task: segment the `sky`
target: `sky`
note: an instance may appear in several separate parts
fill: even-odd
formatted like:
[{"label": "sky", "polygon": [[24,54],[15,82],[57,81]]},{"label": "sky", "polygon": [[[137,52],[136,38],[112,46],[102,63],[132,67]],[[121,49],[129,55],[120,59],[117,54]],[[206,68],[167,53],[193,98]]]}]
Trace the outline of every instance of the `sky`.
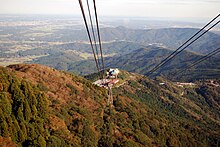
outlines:
[{"label": "sky", "polygon": [[[220,0],[96,0],[98,12],[100,16],[115,16],[138,17],[145,17],[174,18],[211,18],[215,16],[220,13]],[[81,15],[78,0],[0,0],[0,14],[64,14]],[[85,3],[86,0],[81,0]]]}]

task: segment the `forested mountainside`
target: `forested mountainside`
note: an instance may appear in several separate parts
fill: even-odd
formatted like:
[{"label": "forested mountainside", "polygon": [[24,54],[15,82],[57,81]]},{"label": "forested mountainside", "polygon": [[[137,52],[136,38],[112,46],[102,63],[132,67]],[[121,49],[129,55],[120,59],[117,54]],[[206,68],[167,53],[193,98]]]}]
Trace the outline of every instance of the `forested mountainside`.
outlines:
[{"label": "forested mountainside", "polygon": [[[192,64],[203,56],[203,55],[193,53],[193,52],[184,51],[179,55],[169,62],[165,66],[161,68],[155,73],[150,77],[154,77],[158,75],[162,75],[170,79],[174,80],[189,81],[193,81],[201,79],[218,78],[220,77],[220,60],[217,55],[212,57],[205,61],[192,68],[187,70],[187,66]],[[158,64],[164,59],[172,53],[172,51],[166,48],[151,45],[144,48],[140,48],[129,53],[121,55],[120,54],[112,57],[106,57],[105,60],[106,67],[113,67],[122,69],[131,72],[133,72],[145,75]],[[67,64],[63,63],[62,66],[55,66],[58,68],[76,73],[81,75],[85,75],[97,71],[93,60],[83,60],[85,61],[80,61],[72,63]],[[181,71],[182,70],[186,70],[182,73],[177,73]]]},{"label": "forested mountainside", "polygon": [[[183,81],[195,81],[201,79],[206,79],[219,78],[220,76],[220,59],[216,56],[214,56],[202,62],[194,67],[190,69],[187,67],[191,65],[196,61],[203,57],[203,55],[201,55],[186,51],[184,51],[178,55],[170,61],[164,66],[159,69],[155,73],[150,76],[154,77],[158,75],[162,75],[169,79]],[[109,67],[117,67],[128,71],[142,74],[147,75],[150,70],[152,69],[172,53],[173,52],[165,48],[160,47],[156,47],[150,46],[151,47],[142,48],[134,51],[123,56],[118,56],[114,58],[108,58],[108,60],[106,60],[106,66]],[[179,72],[183,70],[183,71],[184,72],[180,73]]]},{"label": "forested mountainside", "polygon": [[[113,93],[114,99],[112,108],[107,105],[107,90],[93,85],[90,81],[78,76],[60,71],[40,65],[30,64],[20,64],[7,67],[0,67],[0,144],[3,139],[12,145],[16,144],[20,146],[123,146],[200,146],[217,146],[220,135],[220,120],[219,116],[220,94],[220,80],[198,81],[195,83],[174,83],[160,77],[153,81],[140,75],[123,71],[119,75],[120,82],[113,88]],[[96,78],[96,74],[86,77],[91,79],[91,77]]]}]

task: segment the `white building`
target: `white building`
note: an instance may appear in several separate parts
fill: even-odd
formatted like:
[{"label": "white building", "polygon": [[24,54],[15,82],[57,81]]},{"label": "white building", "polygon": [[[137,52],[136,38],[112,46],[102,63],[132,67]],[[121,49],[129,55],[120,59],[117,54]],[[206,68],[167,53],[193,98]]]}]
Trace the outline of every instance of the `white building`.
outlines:
[{"label": "white building", "polygon": [[117,77],[120,72],[117,68],[115,69],[109,69],[108,73],[107,71],[107,76],[109,76],[111,78],[117,78]]}]

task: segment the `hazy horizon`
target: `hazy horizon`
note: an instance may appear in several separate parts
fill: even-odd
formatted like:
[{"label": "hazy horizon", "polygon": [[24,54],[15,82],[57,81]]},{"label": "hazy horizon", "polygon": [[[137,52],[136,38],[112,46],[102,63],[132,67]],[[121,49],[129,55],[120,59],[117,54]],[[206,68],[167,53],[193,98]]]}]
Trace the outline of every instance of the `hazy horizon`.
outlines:
[{"label": "hazy horizon", "polygon": [[[96,0],[99,16],[112,17],[137,17],[164,18],[173,18],[182,19],[187,18],[192,19],[208,19],[216,16],[219,12],[220,0],[187,0],[183,1],[179,0],[147,0],[149,1],[143,0],[119,0],[121,1],[113,0],[104,0],[106,1]],[[50,15],[70,15],[81,16],[81,12],[79,6],[78,0],[31,0],[33,1],[27,0],[21,0],[17,1],[15,0],[11,0],[5,1],[1,0],[0,10],[0,14],[20,14],[22,15],[27,14]],[[85,0],[82,1],[85,3]]]},{"label": "hazy horizon", "polygon": [[[101,21],[139,21],[154,21],[169,22],[173,22],[192,23],[197,23],[201,24],[205,23],[210,20],[215,16],[203,18],[195,17],[196,18],[190,17],[179,18],[177,17],[150,17],[132,16],[133,17],[125,16],[100,16],[99,19]],[[12,18],[21,19],[28,18],[32,19],[45,18],[50,18],[67,19],[82,19],[82,17],[81,15],[67,14],[22,14],[7,13],[3,14],[0,14],[0,17],[3,18]]]}]

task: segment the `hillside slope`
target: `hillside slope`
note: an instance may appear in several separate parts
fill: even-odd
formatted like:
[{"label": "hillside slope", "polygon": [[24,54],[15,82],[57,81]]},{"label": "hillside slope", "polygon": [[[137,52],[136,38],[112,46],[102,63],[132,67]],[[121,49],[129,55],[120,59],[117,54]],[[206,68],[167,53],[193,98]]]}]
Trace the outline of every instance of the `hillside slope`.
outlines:
[{"label": "hillside slope", "polygon": [[[220,81],[208,82],[204,83],[200,82],[192,87],[180,87],[176,84],[160,78],[154,81],[144,78],[140,75],[130,73],[123,71],[120,76],[120,85],[114,88],[114,103],[112,108],[107,106],[107,91],[94,85],[89,81],[81,77],[55,70],[44,66],[31,64],[25,65],[14,65],[4,68],[0,67],[0,116],[0,136],[12,141],[19,145],[26,146],[131,146],[216,146],[218,138],[220,140],[219,95],[220,91],[219,86]],[[161,82],[167,83],[161,87],[159,84]]]},{"label": "hillside slope", "polygon": [[[199,79],[220,78],[220,60],[218,56],[214,56],[206,61],[204,61],[188,71],[185,71],[183,74],[174,74],[183,69],[187,70],[186,67],[202,57],[202,55],[196,54],[192,52],[184,51],[179,55],[169,62],[162,68],[159,69],[152,77],[159,75],[163,75],[173,80],[194,81]],[[118,55],[113,57],[109,57],[105,58],[105,63],[107,68],[119,68],[131,72],[133,72],[145,75],[158,64],[164,59],[172,53],[172,51],[166,48],[152,45],[153,46],[148,46],[144,48],[140,48],[129,53],[122,55]],[[85,61],[81,61],[73,63],[70,63],[68,67],[68,71],[72,71],[78,74],[84,75],[92,73],[96,71],[95,66],[91,60],[87,60]]]},{"label": "hillside slope", "polygon": [[[202,55],[201,55],[186,51],[185,51],[178,55],[170,61],[164,66],[158,69],[154,76],[159,75],[163,75],[173,80],[192,81],[194,81],[200,79],[219,78],[220,76],[220,59],[214,56],[205,61],[202,62],[191,69],[188,69],[188,72],[186,66],[190,65],[202,57]],[[106,62],[107,67],[116,67],[132,72],[134,72],[146,75],[146,74],[164,59],[172,53],[171,51],[166,48],[150,46],[149,47],[143,48],[136,50],[131,53],[121,56],[117,56],[113,58],[109,58]],[[185,70],[183,74],[175,74],[182,70]]]}]

